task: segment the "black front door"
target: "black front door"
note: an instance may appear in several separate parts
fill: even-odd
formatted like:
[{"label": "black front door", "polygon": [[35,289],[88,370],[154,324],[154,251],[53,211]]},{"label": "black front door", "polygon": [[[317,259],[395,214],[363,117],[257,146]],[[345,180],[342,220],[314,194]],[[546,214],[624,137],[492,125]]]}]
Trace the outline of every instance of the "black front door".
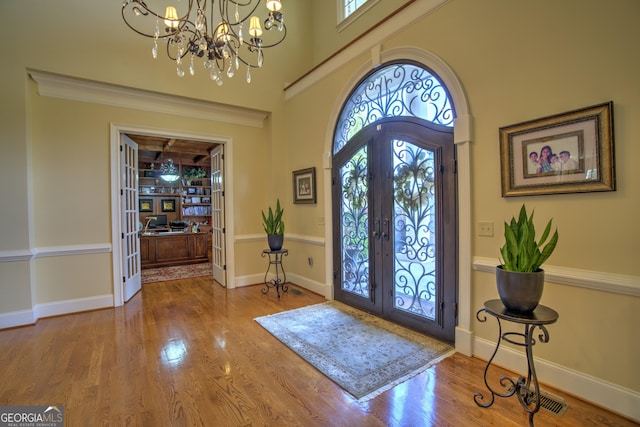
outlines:
[{"label": "black front door", "polygon": [[337,300],[379,315],[384,318],[450,342],[454,340],[456,294],[457,290],[457,226],[455,158],[452,129],[419,120],[394,118],[382,120],[363,129],[333,158],[333,216],[336,233],[334,237],[334,295]]}]

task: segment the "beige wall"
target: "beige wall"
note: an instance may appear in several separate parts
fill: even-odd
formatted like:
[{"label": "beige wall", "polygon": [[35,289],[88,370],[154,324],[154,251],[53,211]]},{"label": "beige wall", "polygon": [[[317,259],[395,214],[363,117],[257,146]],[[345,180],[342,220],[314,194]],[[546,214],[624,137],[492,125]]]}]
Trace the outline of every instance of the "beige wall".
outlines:
[{"label": "beige wall", "polygon": [[[169,60],[150,60],[150,40],[135,37],[121,22],[118,7],[109,2],[75,2],[73,16],[57,2],[27,2],[0,2],[0,19],[7,34],[22,35],[20,49],[11,37],[0,38],[0,51],[6,59],[0,72],[0,175],[3,199],[0,210],[0,317],[32,309],[35,305],[111,294],[112,254],[90,254],[32,258],[38,249],[72,245],[111,245],[109,127],[112,122],[231,137],[234,145],[233,183],[236,236],[250,236],[235,244],[236,276],[254,279],[264,273],[265,262],[258,253],[264,244],[250,237],[261,235],[260,211],[279,198],[283,201],[291,254],[286,261],[287,273],[298,279],[327,286],[332,280],[324,271],[328,248],[322,247],[328,205],[323,157],[340,99],[346,96],[356,73],[371,58],[367,48],[285,103],[282,89],[360,32],[356,29],[379,21],[379,12],[360,18],[352,31],[327,34],[326,45],[319,49],[322,34],[336,30],[330,21],[307,31],[312,11],[326,20],[335,12],[318,12],[319,2],[303,1],[286,3],[290,36],[282,49],[273,52],[248,88],[239,76],[218,88],[201,72],[194,78],[178,79]],[[506,0],[454,0],[381,42],[382,51],[410,45],[438,55],[453,69],[462,84],[474,121],[471,148],[471,206],[472,234],[469,242],[472,256],[497,259],[501,237],[477,237],[477,221],[493,221],[497,229],[526,201],[539,218],[553,217],[560,230],[560,244],[548,264],[552,266],[628,276],[637,283],[640,272],[638,256],[640,193],[633,174],[639,157],[640,115],[640,56],[633,44],[640,36],[635,20],[640,16],[640,4],[635,0],[610,2],[581,0],[521,2]],[[500,197],[498,127],[611,100],[614,104],[617,192],[510,198]],[[535,347],[540,358],[608,384],[640,392],[640,372],[635,365],[640,353],[637,337],[640,303],[639,297],[548,282],[542,302],[560,312],[560,322],[550,327],[551,343]],[[264,110],[272,113],[262,129],[40,96],[25,72],[30,68],[130,87]],[[290,171],[313,166],[317,170],[318,204],[293,205]],[[475,270],[471,277],[471,309],[475,312],[486,299],[497,297],[493,275]],[[495,327],[473,321],[470,328],[479,338],[494,342]],[[379,8],[391,5],[394,0],[381,0]]]},{"label": "beige wall", "polygon": [[[640,190],[634,184],[635,159],[640,156],[640,146],[634,142],[640,134],[640,123],[632,118],[640,116],[640,86],[637,81],[640,64],[640,55],[628,48],[632,40],[640,40],[640,30],[634,22],[640,14],[640,3],[634,1],[602,2],[564,1],[513,2],[501,0],[480,2],[455,0],[382,42],[382,51],[405,46],[415,46],[434,53],[446,62],[457,75],[467,96],[474,122],[471,149],[471,182],[472,256],[498,260],[502,222],[515,214],[523,202],[535,209],[537,219],[552,217],[560,232],[560,243],[547,265],[628,276],[636,284],[640,275],[638,242],[640,226],[636,218],[640,205]],[[614,100],[616,168],[618,187],[617,192],[501,198],[498,127]],[[640,350],[636,326],[640,320],[640,298],[632,296],[548,282],[542,302],[560,312],[560,321],[550,328],[550,344],[535,346],[540,358],[631,390],[640,391],[640,371],[636,365]],[[292,98],[287,104],[289,150],[292,161],[291,169],[304,166],[321,166],[327,134],[332,132],[336,99],[346,96],[345,85],[359,67],[369,61],[367,51]],[[494,275],[474,270],[471,279],[471,304],[473,315],[486,299],[497,297]],[[479,338],[495,342],[495,324],[479,324],[473,316],[472,328]],[[477,237],[478,221],[494,221],[496,232],[495,237]],[[309,213],[305,208],[296,206],[289,210],[298,220]],[[321,231],[305,222],[308,234],[321,235]],[[323,213],[324,199],[320,204],[310,215]],[[302,260],[293,269],[303,269]]]}]

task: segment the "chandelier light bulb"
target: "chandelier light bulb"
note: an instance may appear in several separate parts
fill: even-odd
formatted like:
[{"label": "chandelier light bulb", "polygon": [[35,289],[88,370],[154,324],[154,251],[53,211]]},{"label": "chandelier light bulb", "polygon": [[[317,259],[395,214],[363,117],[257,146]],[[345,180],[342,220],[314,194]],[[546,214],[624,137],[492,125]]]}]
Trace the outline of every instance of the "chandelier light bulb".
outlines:
[{"label": "chandelier light bulb", "polygon": [[273,12],[279,11],[281,8],[282,7],[281,2],[280,0],[266,0],[266,5],[267,9]]},{"label": "chandelier light bulb", "polygon": [[217,32],[217,39],[224,41],[225,43],[229,41],[230,39],[229,30],[229,26],[230,25],[225,22],[223,22],[219,24]]},{"label": "chandelier light bulb", "polygon": [[175,29],[179,26],[179,19],[178,17],[176,8],[172,6],[167,6],[165,12],[165,16],[164,22],[167,27]]},{"label": "chandelier light bulb", "polygon": [[256,16],[252,16],[250,20],[250,25],[249,34],[250,34],[252,38],[257,38],[261,36],[262,34],[262,29],[260,23],[260,19]]}]

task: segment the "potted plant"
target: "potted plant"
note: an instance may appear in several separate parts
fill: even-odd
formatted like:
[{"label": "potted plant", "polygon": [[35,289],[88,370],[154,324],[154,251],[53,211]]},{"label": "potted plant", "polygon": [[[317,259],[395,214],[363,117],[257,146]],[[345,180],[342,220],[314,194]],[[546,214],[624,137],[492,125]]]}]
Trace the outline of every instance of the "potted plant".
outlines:
[{"label": "potted plant", "polygon": [[262,212],[263,226],[268,238],[268,243],[271,250],[273,251],[281,249],[283,244],[284,224],[282,219],[283,211],[278,198],[275,211],[270,207],[269,207],[267,216],[263,210]]},{"label": "potted plant", "polygon": [[549,220],[539,241],[536,241],[536,233],[533,221],[534,211],[529,217],[523,203],[517,221],[513,216],[510,223],[504,222],[504,229],[505,245],[500,249],[501,255],[501,263],[496,269],[496,281],[501,301],[508,310],[521,313],[530,313],[536,308],[541,298],[544,285],[544,271],[540,268],[553,252],[557,244],[558,238],[557,228],[547,243],[551,231],[552,219]]}]

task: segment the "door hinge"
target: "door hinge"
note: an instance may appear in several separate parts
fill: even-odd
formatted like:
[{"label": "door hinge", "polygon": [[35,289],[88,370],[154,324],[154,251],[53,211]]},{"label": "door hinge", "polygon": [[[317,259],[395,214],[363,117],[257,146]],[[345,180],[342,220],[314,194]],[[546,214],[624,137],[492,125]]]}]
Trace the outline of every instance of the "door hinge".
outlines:
[{"label": "door hinge", "polygon": [[456,174],[457,172],[457,160],[455,159],[453,159],[452,162],[453,173]]},{"label": "door hinge", "polygon": [[121,196],[125,194],[124,193],[123,189],[120,189],[120,194]]},{"label": "door hinge", "polygon": [[126,279],[124,275],[122,278],[123,283],[126,283]]},{"label": "door hinge", "polygon": [[226,228],[223,227],[222,229],[222,233],[225,234],[226,232]]},{"label": "door hinge", "polygon": [[124,239],[125,237],[124,233],[121,233],[121,239]]},{"label": "door hinge", "polygon": [[456,318],[457,320],[458,314],[458,305],[457,303],[453,303],[454,318]]},{"label": "door hinge", "polygon": [[120,148],[121,153],[123,150],[123,146],[121,143]]},{"label": "door hinge", "polygon": [[226,196],[225,195],[225,193],[223,190],[221,193],[222,197]]},{"label": "door hinge", "polygon": [[227,269],[227,265],[226,264],[222,266],[222,268],[225,272]]},{"label": "door hinge", "polygon": [[224,160],[224,154],[221,154],[221,159]]}]

